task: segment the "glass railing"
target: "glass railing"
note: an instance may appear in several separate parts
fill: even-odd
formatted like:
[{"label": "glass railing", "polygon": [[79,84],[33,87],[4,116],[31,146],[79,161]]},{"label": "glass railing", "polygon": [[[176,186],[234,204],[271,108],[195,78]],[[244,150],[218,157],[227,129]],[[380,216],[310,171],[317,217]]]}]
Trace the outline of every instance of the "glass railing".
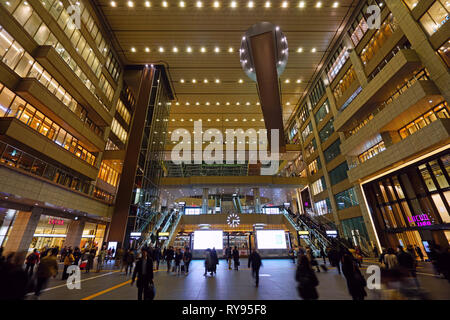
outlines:
[{"label": "glass railing", "polygon": [[410,43],[408,42],[401,46],[396,46],[382,61],[368,77],[369,82],[375,78],[378,74],[392,59],[394,57],[400,52],[400,50],[406,49],[410,49],[411,47]]},{"label": "glass railing", "polygon": [[79,177],[60,168],[50,164],[19,149],[0,141],[0,164],[26,172],[26,173],[40,177],[74,191],[80,192],[94,198],[107,202],[111,204],[114,203],[115,196],[93,185],[92,182],[81,177]]}]

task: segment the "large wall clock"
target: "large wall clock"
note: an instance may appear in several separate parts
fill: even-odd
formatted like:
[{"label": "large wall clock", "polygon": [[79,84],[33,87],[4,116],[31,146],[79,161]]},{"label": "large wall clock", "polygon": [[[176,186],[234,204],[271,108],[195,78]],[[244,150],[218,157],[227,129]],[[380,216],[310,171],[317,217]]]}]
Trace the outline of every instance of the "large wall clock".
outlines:
[{"label": "large wall clock", "polygon": [[234,214],[230,214],[227,218],[227,224],[231,227],[235,227],[239,226],[240,222],[240,219],[238,215],[233,213]]}]

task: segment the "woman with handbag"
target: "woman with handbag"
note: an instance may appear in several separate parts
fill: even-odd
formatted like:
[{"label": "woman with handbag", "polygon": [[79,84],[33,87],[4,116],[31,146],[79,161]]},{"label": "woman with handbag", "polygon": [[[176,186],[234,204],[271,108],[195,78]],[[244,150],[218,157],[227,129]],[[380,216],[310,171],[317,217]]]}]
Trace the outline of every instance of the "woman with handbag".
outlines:
[{"label": "woman with handbag", "polygon": [[296,275],[296,279],[298,283],[298,290],[300,297],[304,300],[317,300],[319,296],[318,295],[316,288],[318,286],[319,282],[314,272],[311,267],[310,263],[306,255],[302,255],[299,259],[299,264],[297,268]]},{"label": "woman with handbag", "polygon": [[350,252],[346,252],[343,257],[342,262],[342,271],[347,281],[348,290],[354,301],[355,300],[363,300],[367,294],[364,289],[366,285],[366,281],[364,277],[359,269],[355,260]]}]

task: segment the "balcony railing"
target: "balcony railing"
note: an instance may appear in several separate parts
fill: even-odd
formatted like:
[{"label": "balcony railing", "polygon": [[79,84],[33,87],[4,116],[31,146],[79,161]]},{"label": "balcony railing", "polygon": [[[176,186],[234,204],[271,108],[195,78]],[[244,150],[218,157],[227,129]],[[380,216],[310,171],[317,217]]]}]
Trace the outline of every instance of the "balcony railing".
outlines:
[{"label": "balcony railing", "polygon": [[93,185],[91,181],[87,181],[82,178],[48,163],[10,145],[0,141],[0,164],[9,167],[14,168],[32,175],[40,177],[62,186],[73,191],[79,192],[96,199],[104,201],[110,204],[114,203],[115,196]]}]

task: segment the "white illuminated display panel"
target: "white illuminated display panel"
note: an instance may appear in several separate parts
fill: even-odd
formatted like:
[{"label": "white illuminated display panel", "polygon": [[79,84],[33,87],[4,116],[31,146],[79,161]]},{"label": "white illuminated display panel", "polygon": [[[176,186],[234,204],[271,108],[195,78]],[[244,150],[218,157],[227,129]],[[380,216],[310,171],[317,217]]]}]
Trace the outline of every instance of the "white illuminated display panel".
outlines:
[{"label": "white illuminated display panel", "polygon": [[222,250],[223,248],[223,232],[222,230],[216,231],[218,230],[206,230],[204,231],[195,231],[194,234],[194,250],[204,250],[210,248],[210,249],[214,248],[217,250]]},{"label": "white illuminated display panel", "polygon": [[257,241],[258,249],[285,249],[287,248],[285,232],[284,230],[258,230],[257,233]]}]

